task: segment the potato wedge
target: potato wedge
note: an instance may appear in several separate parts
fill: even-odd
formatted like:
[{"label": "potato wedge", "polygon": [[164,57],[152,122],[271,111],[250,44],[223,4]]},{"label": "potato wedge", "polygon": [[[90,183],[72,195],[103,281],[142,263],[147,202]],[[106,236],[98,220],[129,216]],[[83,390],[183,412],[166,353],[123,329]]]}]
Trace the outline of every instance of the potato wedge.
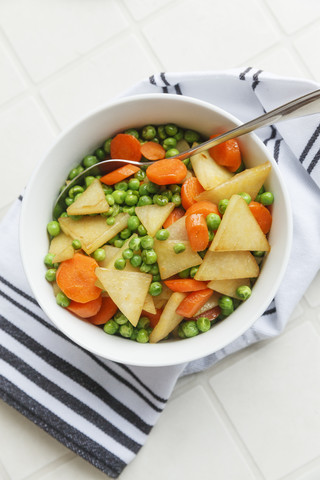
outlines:
[{"label": "potato wedge", "polygon": [[127,213],[119,213],[116,217],[115,225],[110,226],[106,224],[106,219],[99,215],[93,217],[89,216],[85,216],[77,220],[75,220],[69,217],[60,217],[58,220],[63,232],[68,235],[73,239],[79,239],[83,249],[87,254],[90,254],[103,245],[109,240],[126,227],[129,216]]},{"label": "potato wedge", "polygon": [[137,207],[135,209],[135,213],[138,217],[141,222],[146,229],[149,235],[154,236],[161,227],[172,211],[175,207],[175,203],[169,203],[164,206],[155,205],[155,204]]},{"label": "potato wedge", "polygon": [[72,243],[73,239],[69,236],[62,232],[60,232],[57,236],[53,238],[50,244],[49,253],[54,255],[53,263],[59,263],[63,261],[67,260],[73,257],[74,253],[74,248],[72,247]]},{"label": "potato wedge", "polygon": [[68,215],[83,215],[96,214],[105,212],[109,210],[109,205],[106,200],[104,192],[101,183],[98,179],[95,179],[87,188],[67,209]]},{"label": "potato wedge", "polygon": [[173,248],[177,241],[168,239],[170,240],[163,241],[155,240],[154,245],[154,250],[156,251],[158,258],[158,262],[160,274],[162,279],[168,278],[188,268],[195,266],[200,265],[202,261],[200,255],[192,250],[189,242],[185,241],[184,242],[186,249],[184,252],[177,254],[175,253]]},{"label": "potato wedge", "polygon": [[225,168],[217,164],[207,151],[191,156],[190,159],[191,163],[197,178],[204,189],[207,190],[211,189],[224,182],[230,179],[234,174]]},{"label": "potato wedge", "polygon": [[185,241],[189,241],[188,235],[187,232],[185,225],[185,216],[184,216],[169,226],[167,229],[169,232],[169,240],[175,240],[183,242]]},{"label": "potato wedge", "polygon": [[210,246],[210,251],[237,251],[241,250],[250,251],[270,251],[270,246],[266,237],[250,210],[250,208],[242,197],[238,195],[233,195],[230,200],[220,225]]},{"label": "potato wedge", "polygon": [[167,303],[157,324],[154,328],[150,335],[149,340],[150,343],[156,343],[164,338],[180,323],[183,318],[182,316],[177,314],[176,311],[182,300],[186,297],[186,293],[174,292],[171,296]]},{"label": "potato wedge", "polygon": [[206,254],[194,278],[197,280],[209,281],[207,280],[220,280],[240,278],[253,278],[259,276],[259,267],[253,255],[247,251],[223,252],[215,252],[209,250]]},{"label": "potato wedge", "polygon": [[153,297],[148,293],[145,299],[144,305],[143,306],[143,310],[152,314],[156,314],[156,308],[154,302]]},{"label": "potato wedge", "polygon": [[230,179],[211,189],[204,192],[197,196],[197,201],[204,200],[208,200],[214,203],[218,204],[221,199],[229,199],[234,194],[238,194],[242,192],[248,193],[251,197],[254,200],[262,185],[263,185],[271,170],[271,165],[268,161],[262,164],[252,168],[247,169],[235,175]]},{"label": "potato wedge", "polygon": [[95,272],[105,289],[119,309],[128,319],[133,326],[136,326],[139,320],[152,279],[152,275],[139,272],[135,272],[121,271],[113,269],[98,267]]},{"label": "potato wedge", "polygon": [[99,266],[104,268],[108,266],[112,259],[116,256],[119,251],[119,248],[115,247],[112,245],[105,245],[102,247],[105,252],[106,255],[104,260],[99,262],[98,261]]},{"label": "potato wedge", "polygon": [[212,280],[212,281],[208,283],[207,287],[210,288],[216,292],[218,292],[221,294],[236,298],[239,298],[236,293],[237,288],[244,285],[246,286],[250,286],[250,282],[249,278],[244,278],[240,279],[236,279],[216,280]]}]

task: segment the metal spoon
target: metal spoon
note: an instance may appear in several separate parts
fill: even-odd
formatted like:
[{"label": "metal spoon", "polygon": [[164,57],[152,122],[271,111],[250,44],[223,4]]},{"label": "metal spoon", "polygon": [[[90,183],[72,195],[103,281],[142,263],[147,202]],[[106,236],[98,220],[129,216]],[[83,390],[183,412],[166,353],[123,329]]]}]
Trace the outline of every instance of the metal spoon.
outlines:
[{"label": "metal spoon", "polygon": [[[283,121],[313,114],[320,113],[320,89],[305,95],[278,107],[267,113],[235,128],[215,138],[202,143],[195,147],[187,150],[171,158],[178,158],[183,160],[194,154],[199,153],[230,139],[240,136],[253,131],[259,128]],[[59,195],[54,207],[53,212],[54,218],[58,218],[65,209],[65,200],[68,195],[69,190],[83,180],[86,175],[104,175],[117,168],[129,163],[139,166],[144,165],[150,165],[155,162],[137,162],[128,160],[114,159],[110,159],[98,163],[86,169],[71,181]]]}]

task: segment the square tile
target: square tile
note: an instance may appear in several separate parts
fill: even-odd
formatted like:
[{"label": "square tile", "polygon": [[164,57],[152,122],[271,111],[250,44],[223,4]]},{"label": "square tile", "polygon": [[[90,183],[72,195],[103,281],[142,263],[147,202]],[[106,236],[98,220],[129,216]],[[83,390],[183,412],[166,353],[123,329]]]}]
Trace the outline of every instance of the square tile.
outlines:
[{"label": "square tile", "polygon": [[26,89],[26,85],[17,68],[9,52],[7,52],[4,46],[0,42],[0,75],[1,79],[0,100],[0,105],[5,102],[11,99]]},{"label": "square tile", "polygon": [[297,37],[293,42],[296,49],[314,77],[318,81],[320,81],[320,59],[318,55],[315,55],[315,49],[319,45],[320,41],[320,24],[318,23],[311,27],[305,32]]},{"label": "square tile", "polygon": [[91,464],[80,457],[76,457],[76,458],[59,466],[59,467],[52,470],[47,473],[41,475],[41,480],[89,480],[108,480],[110,477],[103,473]]},{"label": "square tile", "polygon": [[302,3],[301,0],[265,0],[274,14],[277,20],[281,25],[285,32],[290,34],[314,21],[316,19],[320,17],[320,4],[318,0],[308,0]]},{"label": "square tile", "polygon": [[38,82],[59,69],[107,40],[127,27],[127,23],[116,0],[101,1],[81,0],[57,0],[48,3],[41,0],[11,0],[0,2],[0,23],[9,39],[32,78]]},{"label": "square tile", "polygon": [[311,307],[319,307],[320,305],[320,294],[319,296],[320,288],[320,270],[304,295],[308,303]]},{"label": "square tile", "polygon": [[283,46],[278,45],[264,53],[260,54],[252,60],[249,60],[248,63],[256,68],[271,72],[278,75],[293,77],[305,77],[310,75],[306,70],[305,66],[296,52],[292,51],[288,48]]},{"label": "square tile", "polygon": [[151,14],[156,11],[160,8],[172,2],[172,0],[147,0],[149,1],[143,0],[124,0],[124,3],[130,12],[134,19],[140,20]]},{"label": "square tile", "polygon": [[[161,12],[143,28],[144,34],[167,71],[186,71],[231,68],[235,65],[244,64],[247,59],[257,54],[262,50],[274,44],[279,38],[278,33],[258,2],[254,0],[247,0],[240,2],[236,0],[226,0],[222,2],[213,2],[209,0],[186,0],[181,7],[180,3],[173,5],[168,12]],[[225,26],[231,25],[231,29]]]},{"label": "square tile", "polygon": [[309,321],[289,330],[280,337],[268,343],[254,353],[246,357],[230,367],[212,377],[210,383],[234,426],[243,440],[258,466],[267,480],[276,480],[309,462],[320,455],[320,337]]},{"label": "square tile", "polygon": [[220,480],[250,480],[255,478],[244,460],[226,427],[212,405],[210,398],[202,387],[198,386],[168,403],[158,422],[152,431],[146,443],[132,463],[128,466],[120,476],[121,480],[129,480],[137,478],[141,480],[151,480],[176,479],[193,480],[197,478],[204,480],[210,480],[214,477]]},{"label": "square tile", "polygon": [[85,60],[80,64],[61,75],[55,80],[42,89],[41,93],[46,103],[57,121],[62,128],[81,117],[82,115],[95,108],[102,105],[115,96],[121,93],[138,81],[147,77],[155,71],[155,67],[136,36],[130,35],[99,53]]}]

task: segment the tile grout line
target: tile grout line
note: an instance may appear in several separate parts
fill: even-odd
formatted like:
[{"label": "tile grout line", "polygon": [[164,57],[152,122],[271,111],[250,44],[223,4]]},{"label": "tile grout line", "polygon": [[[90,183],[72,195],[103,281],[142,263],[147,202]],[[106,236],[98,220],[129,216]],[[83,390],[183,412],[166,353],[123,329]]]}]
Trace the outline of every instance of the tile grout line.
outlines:
[{"label": "tile grout line", "polygon": [[66,447],[66,449],[67,453],[52,461],[48,463],[47,464],[36,471],[27,476],[22,478],[21,480],[40,480],[46,476],[46,475],[56,471],[59,468],[69,463],[78,457],[77,455],[71,452],[70,453]]}]

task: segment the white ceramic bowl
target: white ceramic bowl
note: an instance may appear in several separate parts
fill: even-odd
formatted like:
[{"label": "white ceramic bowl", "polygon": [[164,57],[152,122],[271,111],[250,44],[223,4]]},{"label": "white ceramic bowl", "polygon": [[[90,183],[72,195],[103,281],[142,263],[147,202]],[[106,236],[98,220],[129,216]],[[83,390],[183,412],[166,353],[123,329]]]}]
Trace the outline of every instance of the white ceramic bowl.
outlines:
[{"label": "white ceramic bowl", "polygon": [[22,259],[27,277],[34,294],[41,307],[58,329],[75,342],[91,352],[108,359],[127,364],[145,366],[162,366],[191,361],[217,351],[233,341],[248,329],[266,309],[274,297],[283,276],[287,264],[291,243],[291,211],[287,193],[277,165],[260,140],[253,134],[245,135],[239,139],[246,168],[268,161],[272,163],[272,171],[266,186],[274,193],[275,201],[273,208],[273,223],[269,238],[271,249],[249,299],[245,302],[229,317],[204,334],[189,339],[165,341],[158,344],[142,344],[106,334],[99,328],[77,318],[56,304],[51,285],[44,279],[46,269],[42,261],[48,250],[48,239],[45,226],[51,219],[52,208],[59,190],[70,170],[87,154],[102,144],[104,140],[116,132],[149,124],[175,123],[187,128],[195,129],[209,136],[212,132],[223,129],[227,130],[242,123],[228,113],[212,105],[189,97],[166,94],[146,94],[117,100],[89,114],[59,136],[37,167],[27,187],[23,202],[20,227],[20,239]]}]

